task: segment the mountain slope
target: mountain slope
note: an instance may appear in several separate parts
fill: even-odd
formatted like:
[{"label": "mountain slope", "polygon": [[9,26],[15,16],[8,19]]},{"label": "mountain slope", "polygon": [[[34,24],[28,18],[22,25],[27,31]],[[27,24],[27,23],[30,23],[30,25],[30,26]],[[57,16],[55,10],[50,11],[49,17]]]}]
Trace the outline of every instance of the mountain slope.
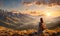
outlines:
[{"label": "mountain slope", "polygon": [[51,23],[48,23],[47,26],[49,28],[55,28],[60,27],[60,16],[53,18],[52,19]]},{"label": "mountain slope", "polygon": [[0,9],[0,26],[3,26],[9,28],[18,29],[22,29],[19,27],[22,27],[23,29],[24,25],[28,25],[32,23],[34,23],[34,19],[30,17],[25,14],[20,13],[16,13],[5,11]]}]

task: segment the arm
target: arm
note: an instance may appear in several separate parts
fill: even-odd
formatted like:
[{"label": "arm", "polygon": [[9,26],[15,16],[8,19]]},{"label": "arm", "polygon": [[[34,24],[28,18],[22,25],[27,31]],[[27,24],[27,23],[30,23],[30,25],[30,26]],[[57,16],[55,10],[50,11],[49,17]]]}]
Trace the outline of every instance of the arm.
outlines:
[{"label": "arm", "polygon": [[43,18],[40,18],[41,26],[44,31],[46,28],[46,26],[43,21]]}]

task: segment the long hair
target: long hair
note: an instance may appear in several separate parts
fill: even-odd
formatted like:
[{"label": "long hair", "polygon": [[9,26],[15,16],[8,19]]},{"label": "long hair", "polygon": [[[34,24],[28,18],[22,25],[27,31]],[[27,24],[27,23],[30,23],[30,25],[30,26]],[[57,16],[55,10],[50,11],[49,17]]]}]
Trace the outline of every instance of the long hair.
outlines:
[{"label": "long hair", "polygon": [[40,22],[43,23],[43,18],[40,18]]}]

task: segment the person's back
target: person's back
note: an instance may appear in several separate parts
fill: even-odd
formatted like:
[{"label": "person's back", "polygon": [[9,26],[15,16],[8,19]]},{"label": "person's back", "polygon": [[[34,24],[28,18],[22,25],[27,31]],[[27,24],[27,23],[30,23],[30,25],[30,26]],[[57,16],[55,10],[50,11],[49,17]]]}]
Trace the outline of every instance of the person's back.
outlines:
[{"label": "person's back", "polygon": [[43,31],[46,29],[43,21],[43,18],[40,18],[40,20],[38,30],[38,36],[39,36],[43,35]]}]

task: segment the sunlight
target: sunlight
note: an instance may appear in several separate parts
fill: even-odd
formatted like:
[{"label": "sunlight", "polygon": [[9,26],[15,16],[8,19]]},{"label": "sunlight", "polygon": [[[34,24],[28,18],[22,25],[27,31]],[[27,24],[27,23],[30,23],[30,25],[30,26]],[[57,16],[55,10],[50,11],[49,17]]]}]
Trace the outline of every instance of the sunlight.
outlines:
[{"label": "sunlight", "polygon": [[51,13],[46,13],[46,16],[51,16]]}]

